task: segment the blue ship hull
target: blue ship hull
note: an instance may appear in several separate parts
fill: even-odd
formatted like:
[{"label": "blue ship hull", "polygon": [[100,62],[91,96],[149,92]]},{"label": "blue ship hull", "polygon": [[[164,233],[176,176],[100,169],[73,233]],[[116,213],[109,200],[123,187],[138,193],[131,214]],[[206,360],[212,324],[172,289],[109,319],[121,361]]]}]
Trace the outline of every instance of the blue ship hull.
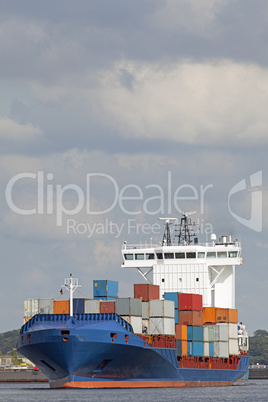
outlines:
[{"label": "blue ship hull", "polygon": [[65,387],[104,388],[161,387],[207,386],[230,385],[246,374],[249,362],[249,356],[241,356],[238,369],[216,369],[180,368],[176,354],[176,349],[156,348],[152,347],[138,336],[134,334],[131,326],[116,314],[81,314],[71,318],[67,315],[36,315],[21,328],[20,336],[18,342],[18,351],[39,367],[49,379],[52,388]]}]

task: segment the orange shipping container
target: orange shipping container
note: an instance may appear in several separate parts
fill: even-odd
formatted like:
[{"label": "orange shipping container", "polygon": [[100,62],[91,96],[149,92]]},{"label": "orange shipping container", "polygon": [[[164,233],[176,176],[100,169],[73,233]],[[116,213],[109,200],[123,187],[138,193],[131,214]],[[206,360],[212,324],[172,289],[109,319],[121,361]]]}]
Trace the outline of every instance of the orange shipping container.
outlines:
[{"label": "orange shipping container", "polygon": [[[175,335],[177,340],[183,340],[187,341],[187,325],[175,324]],[[187,352],[187,347],[186,350]]]},{"label": "orange shipping container", "polygon": [[221,322],[226,322],[224,323],[228,322],[228,309],[222,308],[217,308],[216,306],[215,311],[215,315],[216,323]]},{"label": "orange shipping container", "polygon": [[183,340],[181,341],[182,343],[182,356],[187,356],[187,341]]},{"label": "orange shipping container", "polygon": [[229,323],[238,323],[238,313],[237,309],[228,309],[229,311]]},{"label": "orange shipping container", "polygon": [[236,309],[228,309],[213,307],[204,307],[203,312],[203,320],[204,324],[215,324],[216,322],[237,323],[238,321],[238,314]]},{"label": "orange shipping container", "polygon": [[69,300],[55,300],[54,303],[54,314],[69,314],[70,309],[69,308]]},{"label": "orange shipping container", "polygon": [[206,325],[206,323],[212,324],[215,324],[216,320],[216,314],[215,307],[204,307],[203,310],[203,321]]},{"label": "orange shipping container", "polygon": [[179,323],[182,325],[199,326],[203,326],[203,312],[201,311],[183,310],[185,311],[179,311]]},{"label": "orange shipping container", "polygon": [[216,322],[236,323],[238,322],[238,316],[237,311],[236,309],[232,309],[216,308]]}]

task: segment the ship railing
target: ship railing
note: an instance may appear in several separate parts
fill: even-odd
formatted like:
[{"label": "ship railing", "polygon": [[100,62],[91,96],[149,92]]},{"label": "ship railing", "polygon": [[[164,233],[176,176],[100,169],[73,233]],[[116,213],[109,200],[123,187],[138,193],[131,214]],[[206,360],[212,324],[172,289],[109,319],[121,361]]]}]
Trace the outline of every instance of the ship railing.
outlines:
[{"label": "ship railing", "polygon": [[[85,324],[89,321],[115,321],[117,322],[130,333],[133,333],[133,329],[131,325],[116,313],[102,313],[104,314],[99,313],[93,314],[95,313],[89,313],[87,314],[76,314],[72,317],[75,321],[84,322]],[[65,324],[69,321],[71,315],[67,314],[37,314],[32,317],[29,321],[22,326],[20,331],[20,335],[22,335],[30,329],[34,325],[38,323],[45,322],[55,322]]]},{"label": "ship railing", "polygon": [[163,247],[163,246],[168,247],[199,247],[197,246],[205,247],[226,246],[224,247],[232,246],[237,247],[241,247],[241,243],[237,241],[233,242],[228,242],[224,243],[216,242],[210,242],[193,244],[186,244],[186,245],[174,243],[168,246],[164,244],[160,243],[156,244],[149,243],[137,244],[130,244],[124,243],[122,246],[122,250],[143,249],[155,249]]},{"label": "ship railing", "polygon": [[140,249],[157,248],[162,247],[162,243],[157,244],[145,243],[143,244],[124,244],[122,247],[123,250],[134,249]]}]

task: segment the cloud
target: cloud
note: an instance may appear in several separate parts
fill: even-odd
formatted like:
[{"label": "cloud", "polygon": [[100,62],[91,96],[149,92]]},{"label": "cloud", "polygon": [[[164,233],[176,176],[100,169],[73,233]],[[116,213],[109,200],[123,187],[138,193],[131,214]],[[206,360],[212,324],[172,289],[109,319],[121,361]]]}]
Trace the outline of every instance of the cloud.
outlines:
[{"label": "cloud", "polygon": [[151,22],[159,29],[170,31],[175,31],[179,28],[183,29],[185,32],[203,35],[207,35],[213,26],[214,30],[216,29],[214,23],[217,16],[228,1],[224,0],[204,0],[200,1],[192,0],[166,0],[161,3],[161,7],[159,7],[151,17]]},{"label": "cloud", "polygon": [[[118,62],[112,70],[104,71],[99,80],[100,86],[95,93],[95,99],[99,104],[98,117],[106,120],[106,124],[113,124],[124,138],[140,138],[152,140],[164,140],[193,145],[254,146],[259,146],[267,143],[268,118],[267,114],[268,104],[268,70],[253,64],[241,64],[226,60],[198,63],[187,61],[166,65],[131,62]],[[121,79],[126,70],[131,77],[131,87],[124,85]]]},{"label": "cloud", "polygon": [[40,137],[42,133],[41,129],[37,126],[30,123],[25,124],[21,124],[17,122],[6,116],[7,117],[0,117],[0,140],[22,141],[28,141]]}]

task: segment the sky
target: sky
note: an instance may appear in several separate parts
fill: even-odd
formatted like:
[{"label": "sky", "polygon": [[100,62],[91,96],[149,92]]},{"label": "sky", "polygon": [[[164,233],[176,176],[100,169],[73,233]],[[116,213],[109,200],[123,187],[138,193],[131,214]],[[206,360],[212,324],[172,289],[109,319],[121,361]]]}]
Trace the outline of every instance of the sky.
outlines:
[{"label": "sky", "polygon": [[33,0],[1,0],[0,7],[0,170],[1,311],[0,332],[12,330],[23,325],[23,298],[59,298],[61,285],[71,272],[83,286],[77,290],[76,297],[92,297],[92,280],[97,279],[119,280],[119,296],[133,296],[133,283],[143,283],[137,270],[122,270],[121,247],[124,241],[131,243],[161,241],[162,235],[158,217],[181,217],[181,211],[188,211],[196,223],[201,240],[208,241],[211,233],[238,238],[242,243],[243,265],[236,267],[236,306],[239,312],[239,321],[245,323],[251,336],[256,329],[268,329],[267,298],[268,207],[267,184],[268,160],[268,3],[264,0],[121,0],[106,1],[74,0],[37,2]]}]

